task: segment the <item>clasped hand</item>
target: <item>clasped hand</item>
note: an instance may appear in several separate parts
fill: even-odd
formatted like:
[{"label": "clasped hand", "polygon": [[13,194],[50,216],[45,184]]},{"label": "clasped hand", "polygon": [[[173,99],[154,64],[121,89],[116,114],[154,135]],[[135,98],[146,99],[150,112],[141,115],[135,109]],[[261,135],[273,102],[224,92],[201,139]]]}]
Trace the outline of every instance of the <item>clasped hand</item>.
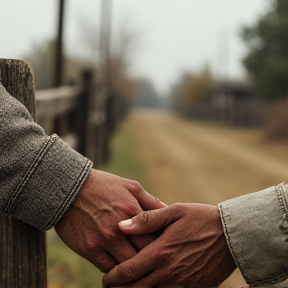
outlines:
[{"label": "clasped hand", "polygon": [[137,250],[144,247],[156,238],[152,235],[147,235],[143,237],[133,236],[127,236],[120,232],[118,225],[119,221],[130,218],[140,213],[144,210],[150,210],[165,207],[163,203],[145,191],[138,182],[125,179],[108,173],[93,169],[76,199],[59,223],[55,224],[55,229],[58,234],[65,244],[78,254],[89,261],[101,271],[105,273],[109,271],[117,264],[129,259],[137,254]]},{"label": "clasped hand", "polygon": [[[225,280],[235,269],[235,265],[227,246],[220,219],[218,208],[213,206],[197,204],[175,204],[169,207],[145,191],[139,183],[97,170],[92,170],[77,198],[61,220],[54,228],[65,244],[78,254],[89,261],[106,274],[103,279],[104,287],[113,287],[117,286],[139,288],[183,287],[196,288],[215,287]],[[162,234],[156,239],[155,233],[163,230]]]},{"label": "clasped hand", "polygon": [[121,222],[119,226],[123,233],[127,235],[143,235],[156,232],[165,228],[160,237],[155,240],[144,248],[134,257],[114,267],[110,272],[105,275],[103,280],[105,287],[117,287],[121,284],[126,283],[130,283],[120,287],[141,288],[183,287],[194,288],[209,288],[218,286],[235,270],[236,266],[227,246],[221,223],[219,209],[214,206],[199,204],[175,204],[171,206],[156,210],[144,212],[128,220]]}]

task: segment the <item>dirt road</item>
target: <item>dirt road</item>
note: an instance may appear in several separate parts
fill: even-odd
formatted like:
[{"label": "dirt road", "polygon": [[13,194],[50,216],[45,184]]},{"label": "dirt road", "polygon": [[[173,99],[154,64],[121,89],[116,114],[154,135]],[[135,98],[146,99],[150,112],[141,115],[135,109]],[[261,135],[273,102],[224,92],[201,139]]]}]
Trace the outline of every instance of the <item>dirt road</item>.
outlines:
[{"label": "dirt road", "polygon": [[[166,112],[138,110],[132,116],[132,128],[136,134],[139,147],[139,155],[144,163],[151,181],[152,193],[157,195],[160,199],[169,204],[176,202],[198,202],[212,204],[216,204],[226,199],[248,193],[260,190],[286,180],[288,181],[288,161],[287,144],[281,143],[272,144],[264,141],[262,135],[259,131],[234,130],[213,125],[195,123],[178,118]],[[239,287],[245,283],[238,271],[220,287]]]}]

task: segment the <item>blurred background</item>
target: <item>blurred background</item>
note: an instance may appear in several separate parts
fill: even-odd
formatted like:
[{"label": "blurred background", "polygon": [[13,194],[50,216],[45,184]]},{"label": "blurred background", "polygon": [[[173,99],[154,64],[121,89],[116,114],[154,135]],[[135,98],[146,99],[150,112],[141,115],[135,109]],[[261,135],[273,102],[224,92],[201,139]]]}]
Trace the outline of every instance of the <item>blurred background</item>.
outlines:
[{"label": "blurred background", "polygon": [[[55,0],[51,1],[35,0],[2,0],[0,4],[0,57],[26,60],[34,71],[39,125],[43,126],[48,134],[56,132],[71,146],[94,161],[95,167],[128,178],[138,180],[147,190],[168,204],[176,202],[198,202],[216,205],[223,200],[263,189],[287,180],[288,166],[288,19],[288,0],[245,0],[239,1],[219,0],[215,1],[201,0],[124,0],[120,1],[108,0]],[[67,287],[101,287],[101,273],[90,264],[76,255],[63,245],[52,228],[48,233],[48,282],[50,288]],[[240,287],[246,283],[237,271],[219,287]]]}]

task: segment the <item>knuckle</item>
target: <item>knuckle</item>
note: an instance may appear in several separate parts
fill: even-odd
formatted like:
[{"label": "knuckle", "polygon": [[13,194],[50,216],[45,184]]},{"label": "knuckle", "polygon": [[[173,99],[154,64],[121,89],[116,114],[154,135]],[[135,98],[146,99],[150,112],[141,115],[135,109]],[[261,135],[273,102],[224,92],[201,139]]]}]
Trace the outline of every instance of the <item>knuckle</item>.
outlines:
[{"label": "knuckle", "polygon": [[136,269],[134,265],[122,265],[118,266],[118,274],[121,280],[125,283],[131,282],[136,279]]},{"label": "knuckle", "polygon": [[171,205],[173,210],[173,213],[177,216],[181,216],[186,209],[184,208],[186,208],[184,204],[182,203],[175,203]]},{"label": "knuckle", "polygon": [[105,243],[113,244],[117,244],[119,240],[118,237],[117,232],[111,227],[108,229],[104,229],[106,230],[102,232],[102,233]]},{"label": "knuckle", "polygon": [[167,263],[167,261],[169,261],[172,257],[172,253],[168,250],[161,247],[157,249],[155,254],[154,257],[156,261],[161,263],[163,262]]},{"label": "knuckle", "polygon": [[171,205],[175,210],[179,210],[183,208],[183,204],[181,203],[175,203]]},{"label": "knuckle", "polygon": [[96,263],[94,259],[88,261],[92,262],[92,264],[96,266],[102,273],[108,273],[111,269],[115,267],[115,263],[112,263],[112,261],[107,261],[107,260],[103,258],[101,259],[97,259],[97,261]]},{"label": "knuckle", "polygon": [[131,193],[135,195],[136,194],[142,193],[143,191],[143,189],[141,185],[138,181],[131,180],[129,184],[129,191],[131,191]]},{"label": "knuckle", "polygon": [[128,204],[127,202],[123,208],[124,213],[125,213],[130,216],[133,216],[138,214],[139,209],[139,205],[135,202],[136,203],[132,202],[129,202]]},{"label": "knuckle", "polygon": [[98,241],[96,239],[90,238],[88,238],[79,245],[82,246],[82,250],[86,252],[88,254],[89,254],[96,251],[98,248]]}]

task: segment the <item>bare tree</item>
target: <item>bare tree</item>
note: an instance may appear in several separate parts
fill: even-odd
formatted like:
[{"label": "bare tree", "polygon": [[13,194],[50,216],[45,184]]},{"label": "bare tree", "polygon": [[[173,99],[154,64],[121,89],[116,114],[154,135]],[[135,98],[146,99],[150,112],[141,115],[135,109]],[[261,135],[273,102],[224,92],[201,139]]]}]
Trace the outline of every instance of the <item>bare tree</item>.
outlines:
[{"label": "bare tree", "polygon": [[141,34],[128,23],[124,23],[117,25],[111,34],[109,41],[109,46],[105,44],[105,49],[109,49],[109,53],[106,53],[108,59],[103,59],[103,54],[102,49],[100,28],[95,26],[85,19],[81,21],[81,35],[82,53],[84,61],[97,68],[98,72],[98,77],[102,80],[108,76],[114,89],[125,94],[130,94],[136,86],[131,83],[134,82],[131,72],[131,69],[137,49]]}]

